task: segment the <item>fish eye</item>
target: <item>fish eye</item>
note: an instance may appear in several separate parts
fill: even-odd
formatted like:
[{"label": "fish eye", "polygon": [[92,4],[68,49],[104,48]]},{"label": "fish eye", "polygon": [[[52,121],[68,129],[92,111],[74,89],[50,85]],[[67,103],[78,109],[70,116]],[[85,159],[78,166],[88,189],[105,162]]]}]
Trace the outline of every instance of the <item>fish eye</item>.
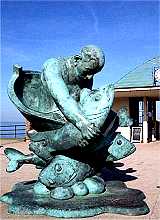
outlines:
[{"label": "fish eye", "polygon": [[99,94],[98,94],[94,97],[95,101],[99,101],[101,99],[101,95]]},{"label": "fish eye", "polygon": [[62,172],[63,169],[61,165],[57,163],[55,166],[55,171],[59,173]]},{"label": "fish eye", "polygon": [[47,142],[46,141],[42,141],[42,145],[45,146],[47,146]]},{"label": "fish eye", "polygon": [[122,144],[122,141],[121,140],[117,140],[117,144],[120,145]]}]

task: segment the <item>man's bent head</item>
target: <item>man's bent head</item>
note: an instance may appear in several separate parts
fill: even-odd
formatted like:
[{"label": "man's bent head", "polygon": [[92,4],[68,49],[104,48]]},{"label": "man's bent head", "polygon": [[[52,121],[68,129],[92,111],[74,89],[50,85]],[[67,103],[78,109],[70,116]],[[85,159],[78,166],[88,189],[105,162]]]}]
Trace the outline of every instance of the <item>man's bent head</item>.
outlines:
[{"label": "man's bent head", "polygon": [[78,63],[77,68],[80,75],[85,77],[87,75],[93,75],[100,71],[103,67],[105,62],[105,57],[103,52],[102,49],[99,48],[93,45],[90,45],[83,47],[81,51],[81,59]]}]

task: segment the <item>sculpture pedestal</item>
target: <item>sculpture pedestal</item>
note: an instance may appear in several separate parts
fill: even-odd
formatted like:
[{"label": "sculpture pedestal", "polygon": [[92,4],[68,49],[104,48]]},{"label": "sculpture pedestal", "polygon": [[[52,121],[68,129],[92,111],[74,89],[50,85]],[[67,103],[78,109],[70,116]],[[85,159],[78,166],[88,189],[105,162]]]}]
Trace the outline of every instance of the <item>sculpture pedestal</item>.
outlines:
[{"label": "sculpture pedestal", "polygon": [[93,195],[95,194],[90,194],[86,196],[76,196],[68,200],[61,200],[53,199],[48,195],[36,195],[33,190],[34,185],[36,181],[31,181],[29,182],[25,182],[17,183],[13,188],[12,192],[7,193],[0,197],[1,201],[8,204],[8,209],[9,213],[15,214],[28,215],[44,215],[49,216],[69,218],[82,217],[87,217],[97,215],[103,213],[114,213],[128,215],[141,215],[146,214],[150,211],[148,207],[144,201],[145,195],[139,190],[128,188],[123,182],[119,181],[106,181],[106,189],[104,193]]}]

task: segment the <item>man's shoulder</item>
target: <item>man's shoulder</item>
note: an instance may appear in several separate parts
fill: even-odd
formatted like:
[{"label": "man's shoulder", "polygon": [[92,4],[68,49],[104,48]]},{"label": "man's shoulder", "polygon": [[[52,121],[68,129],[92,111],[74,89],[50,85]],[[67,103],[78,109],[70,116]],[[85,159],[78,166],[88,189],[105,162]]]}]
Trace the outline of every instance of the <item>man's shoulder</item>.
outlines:
[{"label": "man's shoulder", "polygon": [[43,68],[46,68],[53,65],[59,65],[59,59],[55,58],[50,58],[46,60],[43,65]]}]

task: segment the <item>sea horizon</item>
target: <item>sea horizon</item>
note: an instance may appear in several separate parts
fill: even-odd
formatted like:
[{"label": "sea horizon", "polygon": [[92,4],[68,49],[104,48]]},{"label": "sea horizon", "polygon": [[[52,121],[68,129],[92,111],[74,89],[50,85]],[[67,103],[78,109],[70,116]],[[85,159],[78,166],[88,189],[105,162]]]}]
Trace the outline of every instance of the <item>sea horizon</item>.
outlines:
[{"label": "sea horizon", "polygon": [[0,121],[0,125],[7,124],[11,125],[12,123],[13,125],[20,124],[25,124],[25,121]]}]

